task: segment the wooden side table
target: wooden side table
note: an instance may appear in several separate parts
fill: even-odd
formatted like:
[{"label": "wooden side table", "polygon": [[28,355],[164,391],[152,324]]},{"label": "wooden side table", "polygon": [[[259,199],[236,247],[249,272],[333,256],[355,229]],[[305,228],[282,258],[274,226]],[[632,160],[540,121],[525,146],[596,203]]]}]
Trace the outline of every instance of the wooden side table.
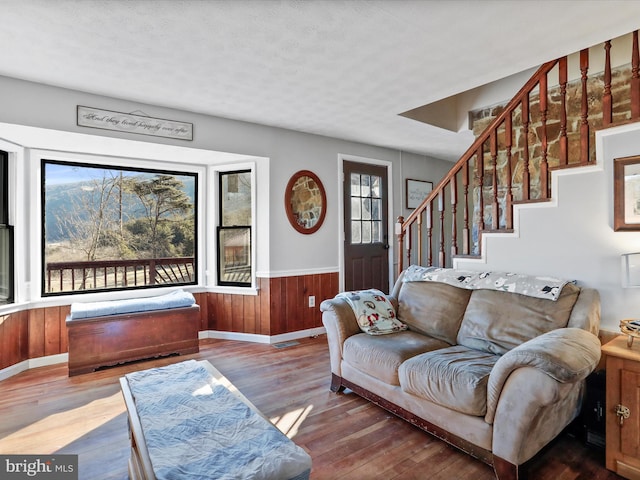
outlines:
[{"label": "wooden side table", "polygon": [[601,348],[606,360],[606,468],[628,479],[640,479],[640,342],[635,342],[631,347],[627,347],[627,337],[622,335],[610,341]]}]

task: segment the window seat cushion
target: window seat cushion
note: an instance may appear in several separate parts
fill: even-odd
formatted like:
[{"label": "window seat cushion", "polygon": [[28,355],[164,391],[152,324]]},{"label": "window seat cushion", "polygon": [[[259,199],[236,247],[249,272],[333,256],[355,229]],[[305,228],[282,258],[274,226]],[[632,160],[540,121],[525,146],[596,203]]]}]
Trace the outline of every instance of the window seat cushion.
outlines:
[{"label": "window seat cushion", "polygon": [[177,290],[167,294],[156,296],[131,299],[96,302],[76,303],[72,303],[71,307],[70,314],[67,318],[68,321],[103,316],[176,308],[187,307],[191,306],[195,304],[195,299],[191,293],[183,290]]}]

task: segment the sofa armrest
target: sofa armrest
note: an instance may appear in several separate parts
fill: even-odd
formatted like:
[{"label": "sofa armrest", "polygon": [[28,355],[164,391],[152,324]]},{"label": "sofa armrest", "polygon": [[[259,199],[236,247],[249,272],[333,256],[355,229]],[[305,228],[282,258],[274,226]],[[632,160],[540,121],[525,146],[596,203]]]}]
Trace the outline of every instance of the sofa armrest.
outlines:
[{"label": "sofa armrest", "polygon": [[557,382],[562,383],[576,383],[586,378],[597,366],[601,353],[599,339],[594,334],[578,328],[561,328],[546,333],[528,341],[509,351],[496,362],[490,374],[487,389],[487,413],[484,419],[489,423],[493,423],[495,412],[507,378],[516,370],[523,367],[532,367],[539,370]]},{"label": "sofa armrest", "polygon": [[361,332],[360,328],[352,308],[346,300],[342,298],[337,297],[322,302],[320,308],[322,315],[322,320],[326,330],[330,353],[331,371],[336,375],[341,376],[341,364],[344,340],[353,335]]},{"label": "sofa armrest", "polygon": [[573,308],[568,322],[567,327],[576,327],[590,332],[597,336],[599,332],[601,316],[601,306],[600,295],[597,290],[589,288],[581,288],[581,291]]},{"label": "sofa armrest", "polygon": [[523,367],[517,369],[508,377],[496,408],[493,429],[492,451],[494,456],[505,460],[514,465],[520,465],[530,459],[562,431],[579,413],[581,407],[585,381],[574,383],[560,383],[542,371],[534,367]]}]

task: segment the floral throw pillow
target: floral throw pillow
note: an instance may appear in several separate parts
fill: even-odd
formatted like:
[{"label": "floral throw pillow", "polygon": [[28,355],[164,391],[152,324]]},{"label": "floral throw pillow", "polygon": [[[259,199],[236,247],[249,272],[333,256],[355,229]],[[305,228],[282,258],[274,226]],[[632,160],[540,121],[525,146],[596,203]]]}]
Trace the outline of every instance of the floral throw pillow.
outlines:
[{"label": "floral throw pillow", "polygon": [[372,335],[381,335],[399,332],[407,329],[407,325],[397,319],[394,307],[383,292],[375,289],[369,289],[360,291],[346,292],[338,294],[338,297],[344,298],[350,305],[353,310],[361,330],[366,333]]}]

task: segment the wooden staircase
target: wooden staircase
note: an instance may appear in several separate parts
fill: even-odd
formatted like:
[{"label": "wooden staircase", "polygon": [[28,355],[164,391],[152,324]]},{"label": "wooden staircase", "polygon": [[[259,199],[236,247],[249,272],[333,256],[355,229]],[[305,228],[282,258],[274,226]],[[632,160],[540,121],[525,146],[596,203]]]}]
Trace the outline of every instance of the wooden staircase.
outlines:
[{"label": "wooden staircase", "polygon": [[[399,216],[396,226],[398,241],[398,274],[409,264],[429,266],[451,267],[455,257],[480,258],[483,233],[513,233],[513,206],[522,203],[545,202],[551,200],[550,175],[551,170],[585,166],[595,163],[595,130],[640,120],[640,60],[637,30],[630,34],[543,64],[507,104],[494,109],[494,118],[422,203],[406,218]],[[629,64],[619,60],[612,68],[612,44],[623,54],[615,56],[630,59]],[[602,70],[589,76],[590,63],[603,66]]]}]

